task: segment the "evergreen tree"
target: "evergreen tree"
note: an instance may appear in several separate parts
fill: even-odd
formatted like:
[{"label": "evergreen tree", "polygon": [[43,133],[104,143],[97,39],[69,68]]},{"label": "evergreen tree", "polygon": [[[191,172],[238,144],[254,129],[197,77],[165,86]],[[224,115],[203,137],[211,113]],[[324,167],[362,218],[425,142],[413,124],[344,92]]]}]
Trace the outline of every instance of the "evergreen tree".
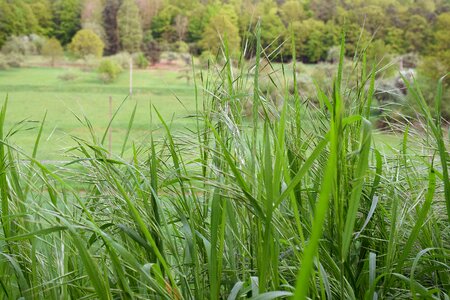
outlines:
[{"label": "evergreen tree", "polygon": [[68,44],[76,33],[81,27],[81,22],[80,18],[81,12],[81,5],[80,0],[57,0],[53,2],[53,20],[54,22],[53,35],[64,45]]},{"label": "evergreen tree", "polygon": [[142,29],[140,16],[138,7],[134,1],[135,0],[124,0],[118,12],[117,20],[119,32],[120,42],[122,49],[131,53],[139,51],[142,43],[143,37],[143,33]]},{"label": "evergreen tree", "polygon": [[105,50],[105,54],[110,55],[115,54],[119,51],[120,47],[119,33],[118,29],[117,16],[120,5],[119,0],[106,0],[103,12],[103,21],[105,34],[106,46]]}]

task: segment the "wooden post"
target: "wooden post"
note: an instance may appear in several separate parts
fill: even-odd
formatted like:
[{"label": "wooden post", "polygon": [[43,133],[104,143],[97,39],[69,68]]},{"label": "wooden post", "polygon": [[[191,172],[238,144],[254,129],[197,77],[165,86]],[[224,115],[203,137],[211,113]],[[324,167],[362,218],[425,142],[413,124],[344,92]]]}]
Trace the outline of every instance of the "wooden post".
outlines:
[{"label": "wooden post", "polygon": [[133,59],[134,58],[130,57],[130,97],[132,96],[133,92]]},{"label": "wooden post", "polygon": [[[112,152],[112,123],[111,126],[109,128],[109,143],[108,148],[109,152],[109,156],[111,156]],[[109,121],[111,121],[112,117],[112,98],[110,95],[109,100]]]}]

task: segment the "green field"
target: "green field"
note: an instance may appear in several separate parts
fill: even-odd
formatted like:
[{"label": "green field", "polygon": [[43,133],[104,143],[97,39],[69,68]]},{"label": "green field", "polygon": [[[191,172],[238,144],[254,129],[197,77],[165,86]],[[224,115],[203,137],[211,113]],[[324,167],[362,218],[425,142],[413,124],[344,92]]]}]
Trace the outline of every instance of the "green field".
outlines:
[{"label": "green field", "polygon": [[[61,159],[66,155],[63,151],[73,145],[71,136],[75,135],[79,137],[88,138],[89,133],[86,127],[77,120],[77,116],[82,118],[86,117],[92,124],[96,132],[101,136],[109,121],[109,96],[113,98],[113,110],[117,109],[120,104],[129,94],[129,74],[125,72],[121,74],[117,81],[111,84],[103,84],[98,78],[96,72],[85,72],[71,68],[70,73],[78,74],[74,81],[63,81],[57,77],[70,71],[62,68],[24,68],[0,71],[0,96],[2,100],[9,96],[6,129],[26,119],[25,128],[38,127],[36,121],[41,121],[47,111],[47,115],[38,159]],[[151,129],[150,106],[154,105],[165,119],[169,121],[173,118],[172,127],[177,130],[189,125],[189,119],[184,118],[195,110],[194,90],[193,85],[188,85],[185,79],[178,78],[180,74],[176,71],[156,70],[135,70],[133,77],[133,96],[128,98],[113,123],[113,150],[120,150],[135,103],[137,108],[133,129],[130,141],[142,142]],[[20,131],[11,138],[14,143],[29,152],[34,142],[35,134],[31,134],[27,131]],[[160,122],[154,120],[155,124]]]}]

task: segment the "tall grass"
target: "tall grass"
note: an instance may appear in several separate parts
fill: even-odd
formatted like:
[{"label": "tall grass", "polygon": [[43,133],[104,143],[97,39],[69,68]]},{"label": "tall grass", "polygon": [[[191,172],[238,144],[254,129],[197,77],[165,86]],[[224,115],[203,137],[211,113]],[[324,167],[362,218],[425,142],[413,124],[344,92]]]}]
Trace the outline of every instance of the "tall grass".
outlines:
[{"label": "tall grass", "polygon": [[[431,133],[407,126],[402,144],[388,152],[381,151],[373,137],[374,130],[369,120],[374,87],[375,69],[369,75],[362,71],[354,86],[345,84],[342,64],[345,39],[342,39],[341,61],[332,87],[329,91],[317,90],[317,99],[302,99],[296,85],[291,90],[287,65],[279,67],[270,63],[270,54],[260,47],[258,29],[255,36],[256,59],[251,66],[242,57],[236,60],[230,57],[226,42],[223,52],[225,67],[212,66],[196,79],[197,110],[195,131],[175,132],[154,107],[149,110],[152,123],[148,143],[137,145],[125,140],[120,154],[109,153],[104,143],[108,128],[104,134],[95,133],[88,119],[79,118],[93,135],[89,141],[73,137],[77,144],[71,151],[73,162],[62,166],[46,166],[36,160],[43,123],[38,131],[34,149],[17,149],[10,141],[17,129],[6,130],[3,125],[7,115],[5,102],[0,114],[0,187],[1,191],[0,280],[0,299],[241,299],[310,298],[333,299],[448,299],[450,286],[448,146],[438,114],[432,117],[420,92],[413,83],[407,85],[422,107],[424,124]],[[269,82],[282,96],[282,104],[278,105],[259,87],[262,81]],[[354,70],[366,70],[364,52],[361,58],[355,58]],[[252,117],[244,118],[243,112],[244,105],[251,105]],[[158,139],[152,135],[155,130],[165,131],[164,138]],[[128,132],[132,130],[136,108],[130,117]],[[123,155],[130,149],[131,157]]]}]

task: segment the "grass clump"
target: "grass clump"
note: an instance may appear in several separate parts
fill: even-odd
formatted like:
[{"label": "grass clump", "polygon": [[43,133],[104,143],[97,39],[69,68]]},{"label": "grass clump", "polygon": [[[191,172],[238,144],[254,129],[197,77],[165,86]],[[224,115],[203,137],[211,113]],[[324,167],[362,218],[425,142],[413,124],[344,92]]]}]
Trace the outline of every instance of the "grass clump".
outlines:
[{"label": "grass clump", "polygon": [[[374,91],[375,71],[361,73],[353,85],[346,85],[343,62],[344,38],[340,52],[340,63],[329,91],[317,88],[317,101],[308,101],[299,97],[297,84],[291,89],[283,65],[278,71],[263,50],[257,32],[255,62],[250,68],[244,60],[234,61],[225,45],[223,68],[211,68],[195,78],[197,106],[195,130],[178,132],[153,108],[149,115],[153,123],[147,143],[129,145],[128,138],[135,121],[136,108],[132,111],[120,153],[110,153],[105,146],[109,127],[99,136],[87,118],[79,118],[92,135],[88,140],[74,136],[77,145],[71,149],[72,162],[51,168],[36,160],[43,124],[39,129],[32,153],[17,150],[9,141],[11,132],[3,128],[6,111],[6,103],[0,115],[0,191],[2,198],[0,246],[1,288],[7,298],[33,298],[230,299],[320,298],[325,299],[444,299],[449,296],[449,250],[448,146],[438,109],[433,116],[413,82],[408,86],[421,108],[428,133],[406,125],[403,140],[398,149],[382,151],[375,139],[373,126],[369,121]],[[284,97],[282,104],[276,104],[261,91],[260,82],[271,82]],[[354,60],[354,69],[366,70],[363,57]],[[271,72],[260,72],[260,63],[266,58]],[[250,117],[243,117],[243,106],[252,103]],[[155,130],[164,132],[162,137],[156,138]],[[132,156],[124,156],[125,149],[131,149]],[[440,100],[438,91],[436,101],[439,109]]]}]

